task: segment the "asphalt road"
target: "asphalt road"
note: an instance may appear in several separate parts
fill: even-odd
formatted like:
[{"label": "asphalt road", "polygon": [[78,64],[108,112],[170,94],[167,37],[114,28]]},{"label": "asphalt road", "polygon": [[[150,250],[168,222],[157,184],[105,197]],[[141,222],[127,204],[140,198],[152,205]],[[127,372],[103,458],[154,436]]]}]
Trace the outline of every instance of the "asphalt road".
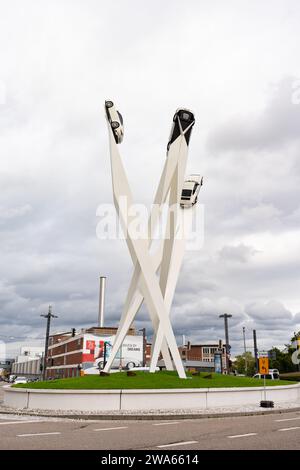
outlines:
[{"label": "asphalt road", "polygon": [[102,450],[179,450],[252,449],[300,449],[300,412],[288,412],[290,413],[229,418],[195,419],[190,419],[175,421],[87,421],[19,416],[0,415],[0,449],[65,449]]}]

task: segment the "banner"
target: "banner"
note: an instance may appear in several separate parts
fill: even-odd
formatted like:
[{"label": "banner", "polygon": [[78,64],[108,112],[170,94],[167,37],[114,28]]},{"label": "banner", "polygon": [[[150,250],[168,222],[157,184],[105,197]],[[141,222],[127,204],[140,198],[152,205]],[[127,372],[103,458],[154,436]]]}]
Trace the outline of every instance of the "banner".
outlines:
[{"label": "banner", "polygon": [[[92,368],[90,367],[96,368],[95,373],[97,373],[99,368],[103,368],[104,363],[110,355],[114,341],[115,336],[101,336],[103,337],[87,334],[84,337],[83,364],[83,369]],[[143,365],[143,336],[135,336],[127,335],[125,338],[121,348],[120,348],[112,366],[113,369],[139,367]]]}]

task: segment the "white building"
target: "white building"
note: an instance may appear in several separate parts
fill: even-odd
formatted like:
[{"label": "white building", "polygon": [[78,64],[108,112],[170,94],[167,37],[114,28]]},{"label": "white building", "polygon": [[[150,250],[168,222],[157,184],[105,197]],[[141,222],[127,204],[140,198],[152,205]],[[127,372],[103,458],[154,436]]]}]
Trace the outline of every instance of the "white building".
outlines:
[{"label": "white building", "polygon": [[11,373],[15,375],[21,375],[36,376],[40,375],[41,371],[41,366],[44,349],[43,347],[31,346],[22,346],[20,349],[20,354],[16,358],[15,362],[13,363]]}]

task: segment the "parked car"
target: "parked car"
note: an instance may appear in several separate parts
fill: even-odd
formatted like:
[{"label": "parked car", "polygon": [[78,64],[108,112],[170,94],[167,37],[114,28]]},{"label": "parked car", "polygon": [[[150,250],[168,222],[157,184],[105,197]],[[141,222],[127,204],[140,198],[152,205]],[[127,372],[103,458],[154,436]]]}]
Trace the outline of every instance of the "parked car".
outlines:
[{"label": "parked car", "polygon": [[181,196],[180,204],[182,208],[187,208],[191,207],[195,204],[196,204],[198,196],[200,189],[203,184],[203,179],[200,175],[194,174],[193,175],[189,175],[186,179],[183,185]]},{"label": "parked car", "polygon": [[124,128],[122,115],[117,111],[112,101],[105,101],[105,107],[107,118],[109,122],[117,144],[121,143],[123,139],[124,133]]},{"label": "parked car", "polygon": [[192,111],[182,108],[177,109],[173,118],[173,124],[171,130],[169,141],[167,147],[167,151],[169,150],[170,146],[179,136],[183,131],[188,146],[193,124],[194,126],[195,120],[194,115]]},{"label": "parked car", "polygon": [[[269,369],[269,374],[266,374],[265,378],[267,379],[274,380],[279,380],[280,378],[278,369]],[[258,373],[254,375],[253,378],[259,379],[263,379],[265,375]]]},{"label": "parked car", "polygon": [[27,378],[22,376],[18,376],[14,381],[14,384],[24,384],[28,383],[28,382]]}]

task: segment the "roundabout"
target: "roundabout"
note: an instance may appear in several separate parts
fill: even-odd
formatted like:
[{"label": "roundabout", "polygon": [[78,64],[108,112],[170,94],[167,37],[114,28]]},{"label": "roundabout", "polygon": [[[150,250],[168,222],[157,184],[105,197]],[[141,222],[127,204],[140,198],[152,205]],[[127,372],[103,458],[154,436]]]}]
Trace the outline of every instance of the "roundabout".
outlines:
[{"label": "roundabout", "polygon": [[[52,410],[80,412],[126,411],[159,410],[213,410],[224,407],[258,405],[263,398],[264,392],[263,381],[251,378],[227,376],[216,374],[203,374],[199,376],[190,376],[185,380],[180,380],[175,372],[160,372],[155,375],[141,372],[132,377],[119,373],[104,377],[96,376],[90,376],[49,381],[22,385],[5,387],[4,396],[4,405],[12,409],[35,410]],[[282,381],[276,381],[268,380],[266,390],[268,400],[272,400],[277,404],[283,403],[300,404],[300,384]]]}]

